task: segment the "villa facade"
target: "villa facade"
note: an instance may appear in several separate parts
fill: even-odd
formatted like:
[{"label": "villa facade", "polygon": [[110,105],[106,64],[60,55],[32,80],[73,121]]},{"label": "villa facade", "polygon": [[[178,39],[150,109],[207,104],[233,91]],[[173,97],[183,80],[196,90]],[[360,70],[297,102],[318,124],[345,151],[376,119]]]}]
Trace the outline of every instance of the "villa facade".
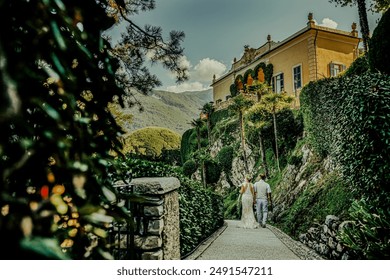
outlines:
[{"label": "villa facade", "polygon": [[277,93],[285,92],[294,96],[298,97],[303,86],[310,82],[326,77],[336,76],[348,67],[359,56],[359,38],[355,23],[352,24],[352,30],[348,32],[316,25],[311,12],[308,17],[307,26],[281,42],[273,42],[269,34],[267,38],[267,42],[263,45],[256,49],[245,46],[244,55],[238,60],[235,59],[229,72],[217,79],[214,77],[212,82],[214,103],[217,107],[225,101],[241,92],[247,92],[247,89],[256,81],[266,83],[272,87],[273,91]]}]

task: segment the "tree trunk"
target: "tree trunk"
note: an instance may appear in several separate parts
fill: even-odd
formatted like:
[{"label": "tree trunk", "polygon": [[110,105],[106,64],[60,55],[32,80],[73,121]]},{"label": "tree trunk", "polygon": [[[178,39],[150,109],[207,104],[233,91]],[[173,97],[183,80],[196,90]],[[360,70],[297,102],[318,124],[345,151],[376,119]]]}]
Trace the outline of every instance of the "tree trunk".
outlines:
[{"label": "tree trunk", "polygon": [[211,144],[211,134],[210,136],[211,126],[209,117],[208,115],[207,122],[207,131],[208,135],[209,147]]},{"label": "tree trunk", "polygon": [[366,5],[365,0],[357,0],[358,11],[359,15],[360,26],[362,35],[364,51],[366,54],[368,50],[369,32],[369,28],[367,16]]},{"label": "tree trunk", "polygon": [[245,136],[243,120],[243,115],[241,111],[239,113],[240,130],[241,134],[241,140],[243,152],[244,162],[245,167],[245,171],[248,172],[248,166],[246,154],[245,143]]},{"label": "tree trunk", "polygon": [[278,146],[277,133],[276,118],[276,114],[274,109],[272,114],[273,118],[274,130],[275,144],[275,148],[276,156],[277,166],[279,173],[281,170],[280,171],[279,159]]},{"label": "tree trunk", "polygon": [[206,187],[207,183],[206,182],[206,172],[205,163],[206,162],[202,161],[202,173],[201,171],[202,175],[202,179],[203,187]]},{"label": "tree trunk", "polygon": [[268,164],[267,163],[266,157],[266,153],[264,145],[264,141],[262,135],[261,130],[260,128],[259,136],[259,140],[261,156],[262,163],[264,168],[266,177],[269,178]]}]

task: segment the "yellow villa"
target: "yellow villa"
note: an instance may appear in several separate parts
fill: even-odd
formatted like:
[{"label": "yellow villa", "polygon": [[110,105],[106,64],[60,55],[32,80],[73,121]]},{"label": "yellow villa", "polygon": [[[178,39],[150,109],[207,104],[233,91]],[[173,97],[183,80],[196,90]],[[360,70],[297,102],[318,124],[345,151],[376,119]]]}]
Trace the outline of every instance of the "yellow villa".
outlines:
[{"label": "yellow villa", "polygon": [[256,49],[245,46],[244,53],[242,57],[238,60],[235,59],[229,72],[216,80],[215,75],[212,83],[214,104],[218,107],[231,97],[241,92],[247,92],[248,87],[251,86],[254,80],[265,83],[271,86],[275,93],[285,92],[294,96],[298,97],[302,87],[309,82],[326,77],[336,76],[348,67],[359,56],[359,41],[358,34],[355,23],[352,24],[352,30],[348,32],[316,25],[311,12],[308,17],[307,26],[281,42],[273,42],[269,34],[267,38],[267,42],[263,45]]}]

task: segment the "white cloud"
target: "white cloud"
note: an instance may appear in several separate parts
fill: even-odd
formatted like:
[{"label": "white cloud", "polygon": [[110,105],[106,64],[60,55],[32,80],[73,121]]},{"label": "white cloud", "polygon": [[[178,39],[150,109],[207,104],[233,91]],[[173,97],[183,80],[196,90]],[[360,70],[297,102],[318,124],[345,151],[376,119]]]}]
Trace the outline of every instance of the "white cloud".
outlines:
[{"label": "white cloud", "polygon": [[[329,18],[325,18],[323,19],[321,24],[318,24],[320,26],[326,27],[334,29],[336,29],[338,25],[338,23],[333,20]],[[318,23],[315,21],[316,25]]]},{"label": "white cloud", "polygon": [[193,69],[190,73],[191,77],[191,79],[204,82],[211,82],[213,78],[213,75],[216,75],[216,78],[220,77],[223,73],[224,74],[227,68],[224,64],[214,59],[206,58],[202,58],[199,62]]},{"label": "white cloud", "polygon": [[202,83],[198,82],[185,82],[178,85],[170,86],[168,86],[166,90],[168,91],[175,92],[196,91],[200,91],[208,89],[209,87],[204,86]]},{"label": "white cloud", "polygon": [[187,58],[186,56],[182,56],[179,60],[178,62],[179,66],[183,68],[188,68],[189,70],[192,66],[191,63]]},{"label": "white cloud", "polygon": [[[227,67],[222,63],[214,59],[208,58],[203,58],[193,67],[190,61],[184,56],[179,62],[180,66],[188,68],[189,72],[189,80],[180,84],[166,87],[167,91],[175,92],[194,91],[200,91],[205,90],[211,88],[208,86],[212,83],[213,75],[216,75],[216,79],[226,72]],[[174,73],[170,73],[172,78],[174,77]]]}]

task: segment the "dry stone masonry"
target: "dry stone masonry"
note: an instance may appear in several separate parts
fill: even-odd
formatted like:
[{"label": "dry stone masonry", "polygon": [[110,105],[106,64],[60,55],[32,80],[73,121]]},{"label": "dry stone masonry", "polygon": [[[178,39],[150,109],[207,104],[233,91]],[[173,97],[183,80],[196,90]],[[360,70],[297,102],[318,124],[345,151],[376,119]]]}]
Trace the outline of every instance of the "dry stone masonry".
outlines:
[{"label": "dry stone masonry", "polygon": [[314,250],[321,255],[329,259],[349,259],[349,255],[347,250],[339,241],[338,234],[348,225],[348,221],[341,222],[339,218],[333,215],[327,215],[324,223],[310,228],[307,232],[300,235],[299,240],[306,245]]},{"label": "dry stone masonry", "polygon": [[[180,186],[179,180],[173,177],[163,178],[155,177],[157,178],[140,178],[134,179],[128,184],[119,181],[115,185],[120,195],[119,203],[134,214],[134,227],[132,230],[128,223],[125,225],[114,225],[112,232],[113,239],[120,244],[114,250],[114,254],[119,258],[128,258],[128,252],[131,247],[132,242],[136,249],[136,257],[145,260],[175,260],[180,259],[180,238],[179,215],[179,197],[178,190]],[[133,195],[137,196],[136,202],[131,202]],[[133,234],[134,240],[131,239]]]}]

